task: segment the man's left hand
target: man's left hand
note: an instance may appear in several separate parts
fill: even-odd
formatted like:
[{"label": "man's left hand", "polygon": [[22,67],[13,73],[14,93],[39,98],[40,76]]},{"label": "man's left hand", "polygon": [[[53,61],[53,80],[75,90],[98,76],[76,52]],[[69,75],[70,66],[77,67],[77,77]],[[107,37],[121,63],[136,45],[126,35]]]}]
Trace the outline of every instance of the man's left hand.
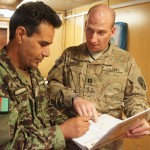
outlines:
[{"label": "man's left hand", "polygon": [[148,122],[144,119],[140,120],[137,120],[130,128],[126,133],[125,138],[141,138],[145,136],[146,135],[150,135],[150,126]]}]

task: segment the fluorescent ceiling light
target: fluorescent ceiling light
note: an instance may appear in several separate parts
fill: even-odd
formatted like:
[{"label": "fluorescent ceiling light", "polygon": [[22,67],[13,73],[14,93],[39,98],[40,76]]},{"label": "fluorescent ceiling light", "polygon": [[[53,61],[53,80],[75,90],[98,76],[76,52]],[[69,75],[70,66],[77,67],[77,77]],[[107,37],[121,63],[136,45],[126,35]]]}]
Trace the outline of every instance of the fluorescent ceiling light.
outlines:
[{"label": "fluorescent ceiling light", "polygon": [[36,2],[38,0],[24,0],[18,5],[17,5],[16,9],[17,8],[23,4],[27,2]]},{"label": "fluorescent ceiling light", "polygon": [[9,17],[10,18],[14,12],[14,11],[6,9],[0,9],[0,16],[5,17]]}]

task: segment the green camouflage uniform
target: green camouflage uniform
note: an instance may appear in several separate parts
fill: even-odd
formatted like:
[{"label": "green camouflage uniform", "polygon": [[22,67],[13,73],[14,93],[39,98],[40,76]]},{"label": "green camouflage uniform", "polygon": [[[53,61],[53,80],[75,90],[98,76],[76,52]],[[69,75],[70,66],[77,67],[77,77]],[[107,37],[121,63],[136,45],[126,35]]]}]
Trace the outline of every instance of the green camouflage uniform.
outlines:
[{"label": "green camouflage uniform", "polygon": [[[72,107],[72,98],[78,96],[86,99],[94,103],[96,107],[98,112],[105,113],[113,116],[117,118],[122,119],[122,112],[128,117],[132,116],[144,110],[149,107],[147,102],[146,95],[146,87],[145,82],[142,76],[139,68],[132,57],[125,51],[118,48],[111,44],[108,50],[104,51],[101,56],[97,59],[91,62],[89,60],[89,54],[87,51],[86,45],[85,43],[78,46],[71,47],[66,50],[62,55],[55,65],[50,71],[48,77],[51,95],[51,99],[55,105],[59,108],[68,107]],[[117,141],[99,149],[104,150],[114,150],[121,149],[122,141]]]},{"label": "green camouflage uniform", "polygon": [[31,77],[32,88],[29,84],[21,75],[17,73],[15,68],[10,61],[9,57],[6,53],[5,47],[0,53],[0,97],[8,97],[10,102],[9,107],[9,113],[5,114],[0,113],[0,150],[6,149],[13,150],[13,149],[18,150],[27,149],[25,150],[32,149],[63,149],[65,146],[65,142],[63,134],[59,126],[58,125],[66,120],[65,116],[61,115],[49,101],[49,96],[47,90],[47,86],[44,82],[43,78],[38,70],[39,69],[29,69]]}]

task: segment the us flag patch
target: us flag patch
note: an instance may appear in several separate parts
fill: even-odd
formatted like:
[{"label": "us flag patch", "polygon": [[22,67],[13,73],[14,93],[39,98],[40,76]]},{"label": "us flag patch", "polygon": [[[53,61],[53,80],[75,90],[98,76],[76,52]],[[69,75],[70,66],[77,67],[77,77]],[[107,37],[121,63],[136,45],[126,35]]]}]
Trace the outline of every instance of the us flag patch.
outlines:
[{"label": "us flag patch", "polygon": [[9,112],[9,102],[8,98],[4,97],[0,97],[0,113],[5,113]]}]

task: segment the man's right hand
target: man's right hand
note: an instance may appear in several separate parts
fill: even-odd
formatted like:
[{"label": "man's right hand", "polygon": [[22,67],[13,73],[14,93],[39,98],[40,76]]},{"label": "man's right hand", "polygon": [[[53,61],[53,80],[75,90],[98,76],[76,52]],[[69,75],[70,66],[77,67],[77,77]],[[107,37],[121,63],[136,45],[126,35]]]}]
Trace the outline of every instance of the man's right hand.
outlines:
[{"label": "man's right hand", "polygon": [[77,118],[72,118],[68,120],[61,125],[60,126],[61,129],[64,135],[64,138],[67,139],[76,138],[81,136],[86,133],[89,129],[90,123],[88,122],[90,119],[90,117],[75,117]]},{"label": "man's right hand", "polygon": [[73,104],[74,108],[77,113],[81,116],[89,116],[90,118],[91,119],[96,122],[98,117],[100,114],[98,114],[98,113],[94,104],[94,103],[91,102],[83,98],[79,97],[73,102]]}]

